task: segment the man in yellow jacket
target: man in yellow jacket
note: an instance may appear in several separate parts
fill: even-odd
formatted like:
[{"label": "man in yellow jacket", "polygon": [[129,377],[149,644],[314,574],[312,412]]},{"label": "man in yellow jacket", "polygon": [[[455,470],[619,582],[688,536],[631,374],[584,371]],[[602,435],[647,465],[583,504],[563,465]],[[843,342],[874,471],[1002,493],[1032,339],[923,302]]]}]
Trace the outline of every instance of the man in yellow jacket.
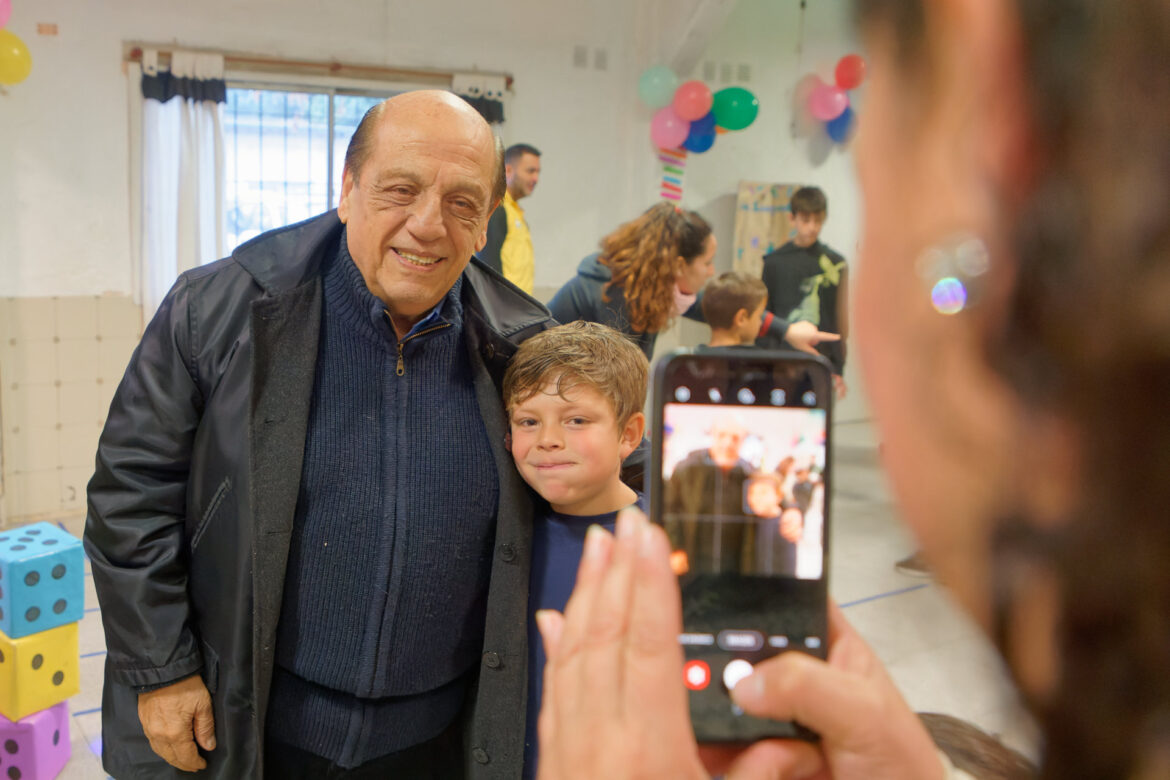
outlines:
[{"label": "man in yellow jacket", "polygon": [[540,175],[540,151],[529,144],[514,144],[505,151],[507,194],[490,219],[487,230],[488,240],[479,257],[517,286],[529,294],[533,294],[534,278],[534,251],[525,214],[518,201],[532,194]]}]

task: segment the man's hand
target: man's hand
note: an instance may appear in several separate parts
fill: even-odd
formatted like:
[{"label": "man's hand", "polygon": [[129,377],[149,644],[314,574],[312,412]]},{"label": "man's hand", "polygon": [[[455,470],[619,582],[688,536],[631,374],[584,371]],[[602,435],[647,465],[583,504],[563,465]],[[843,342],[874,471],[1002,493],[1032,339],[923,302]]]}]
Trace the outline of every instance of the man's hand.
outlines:
[{"label": "man's hand", "polygon": [[840,335],[821,331],[812,322],[802,321],[790,323],[784,335],[784,339],[797,350],[816,354],[816,345],[823,342],[832,342],[840,340]]},{"label": "man's hand", "polygon": [[801,541],[803,534],[803,514],[800,509],[795,508],[791,508],[783,511],[779,521],[779,528],[781,536],[790,543],[797,544]]},{"label": "man's hand", "polygon": [[138,701],[139,718],[152,750],[171,765],[183,771],[194,772],[206,768],[206,760],[197,752],[196,743],[206,751],[215,750],[214,722],[210,695],[200,676],[194,675],[162,688],[139,694]]}]

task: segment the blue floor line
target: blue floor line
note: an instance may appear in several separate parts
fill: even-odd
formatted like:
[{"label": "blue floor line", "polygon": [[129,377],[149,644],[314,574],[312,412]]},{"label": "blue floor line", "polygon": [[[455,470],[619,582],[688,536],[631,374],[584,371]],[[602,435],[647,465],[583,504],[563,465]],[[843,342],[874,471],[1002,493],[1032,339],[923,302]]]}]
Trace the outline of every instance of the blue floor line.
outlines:
[{"label": "blue floor line", "polygon": [[91,709],[72,713],[73,717],[79,717],[102,712],[101,711],[101,707]]},{"label": "blue floor line", "polygon": [[889,597],[900,595],[929,587],[929,584],[921,584],[875,595],[859,599],[838,605],[842,608],[846,608],[877,600]]},{"label": "blue floor line", "polygon": [[89,608],[86,608],[84,611],[86,614],[100,611],[100,607],[93,607]]},{"label": "blue floor line", "polygon": [[79,655],[79,658],[87,658],[105,655],[107,652],[106,650],[102,650]]}]

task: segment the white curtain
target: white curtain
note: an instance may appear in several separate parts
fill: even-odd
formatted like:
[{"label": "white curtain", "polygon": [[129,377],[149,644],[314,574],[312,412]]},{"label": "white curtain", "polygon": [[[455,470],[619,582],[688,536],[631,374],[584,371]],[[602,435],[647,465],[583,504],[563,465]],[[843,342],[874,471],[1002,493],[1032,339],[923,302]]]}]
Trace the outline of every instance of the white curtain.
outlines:
[{"label": "white curtain", "polygon": [[223,55],[173,51],[169,73],[159,68],[156,50],[144,50],[142,64],[140,203],[138,218],[140,229],[137,289],[145,320],[149,320],[180,273],[223,256],[224,230],[224,157],[221,108],[225,93]]}]

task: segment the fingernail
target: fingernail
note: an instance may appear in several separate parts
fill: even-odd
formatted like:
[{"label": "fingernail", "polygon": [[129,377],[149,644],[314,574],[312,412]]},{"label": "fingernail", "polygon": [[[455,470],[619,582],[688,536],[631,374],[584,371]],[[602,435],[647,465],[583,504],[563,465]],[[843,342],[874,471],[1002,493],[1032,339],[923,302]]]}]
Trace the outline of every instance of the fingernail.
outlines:
[{"label": "fingernail", "polygon": [[645,523],[640,531],[638,548],[640,556],[651,556],[655,551],[654,527],[649,523]]},{"label": "fingernail", "polygon": [[762,675],[754,673],[738,682],[731,692],[731,697],[736,704],[746,709],[748,705],[756,703],[764,696],[764,681]]},{"label": "fingernail", "polygon": [[589,558],[595,558],[600,555],[604,538],[607,533],[603,527],[597,524],[592,524],[587,530],[585,542],[584,557]]},{"label": "fingernail", "polygon": [[616,524],[616,535],[618,539],[628,539],[636,534],[638,527],[638,521],[636,516],[631,512],[622,511],[618,513]]}]

